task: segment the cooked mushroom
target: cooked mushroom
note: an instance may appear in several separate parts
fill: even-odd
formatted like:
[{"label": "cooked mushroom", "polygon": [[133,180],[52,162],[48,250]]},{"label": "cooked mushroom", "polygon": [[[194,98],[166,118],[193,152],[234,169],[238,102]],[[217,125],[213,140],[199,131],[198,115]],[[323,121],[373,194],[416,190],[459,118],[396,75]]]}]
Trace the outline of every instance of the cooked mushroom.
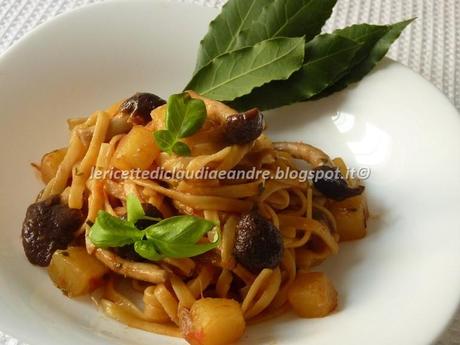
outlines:
[{"label": "cooked mushroom", "polygon": [[[107,142],[115,136],[120,134],[124,134],[129,132],[133,126],[129,120],[131,115],[124,113],[119,113],[111,119],[106,135],[105,140]],[[84,146],[88,147],[92,139],[95,129],[95,125],[90,127],[77,128],[76,132]]]},{"label": "cooked mushroom", "polygon": [[106,141],[108,141],[113,137],[117,135],[122,134],[128,133],[131,129],[132,125],[129,121],[130,115],[128,114],[123,113],[119,113],[113,117],[110,122],[110,124],[107,131],[106,137]]},{"label": "cooked mushroom", "polygon": [[130,244],[132,245],[127,245],[120,247],[115,248],[111,248],[112,251],[121,258],[124,259],[135,262],[149,262],[138,254],[134,249],[134,245]]},{"label": "cooked mushroom", "polygon": [[265,268],[274,268],[281,262],[284,250],[282,237],[280,231],[269,221],[256,212],[252,212],[241,217],[237,225],[237,229],[234,251],[234,255],[238,262],[254,273],[256,273]]},{"label": "cooked mushroom", "polygon": [[[142,206],[144,210],[145,215],[150,218],[158,219],[162,219],[164,217],[161,213],[156,207],[151,204],[147,203],[143,203]],[[141,230],[142,230],[152,225],[157,223],[158,221],[151,219],[141,219],[136,222],[136,227]]]},{"label": "cooked mushroom", "polygon": [[126,260],[120,257],[108,250],[102,249],[97,249],[95,254],[98,259],[114,272],[124,276],[156,284],[165,282],[167,277],[167,272],[156,265],[151,263],[142,263]]},{"label": "cooked mushroom", "polygon": [[136,93],[136,94],[124,101],[121,105],[119,111],[130,115],[128,122],[129,122],[135,125],[144,125],[151,121],[150,113],[156,108],[162,105],[166,104],[166,101],[159,97],[151,93]]},{"label": "cooked mushroom", "polygon": [[314,167],[325,165],[332,165],[329,156],[321,150],[311,145],[303,143],[283,142],[277,142],[273,144],[276,149],[280,151],[286,152],[293,156],[294,158],[303,160],[310,164]]},{"label": "cooked mushroom", "polygon": [[256,108],[255,108],[248,111],[228,116],[226,119],[224,127],[224,134],[228,143],[233,144],[246,144],[258,138],[262,134],[264,127],[264,118],[262,113]]},{"label": "cooked mushroom", "polygon": [[313,183],[316,189],[321,193],[328,198],[338,201],[344,200],[351,197],[355,196],[360,195],[364,192],[365,186],[350,187],[338,168],[335,168],[327,166],[322,166],[314,169],[315,173],[315,177]]},{"label": "cooked mushroom", "polygon": [[74,232],[80,228],[84,221],[84,217],[81,211],[76,209],[71,209],[65,205],[61,204],[60,196],[54,196],[50,198],[33,204],[28,207],[22,230],[22,240],[24,251],[29,261],[33,264],[43,266],[48,266],[54,252],[59,249],[66,249],[73,238]]},{"label": "cooked mushroom", "polygon": [[328,155],[314,146],[302,143],[280,142],[274,143],[274,147],[278,150],[291,154],[294,158],[303,160],[312,165],[315,171],[315,177],[313,183],[317,190],[327,197],[338,201],[346,199],[350,197],[362,194],[364,190],[364,186],[350,187],[347,182],[343,177],[338,168],[334,167]]}]

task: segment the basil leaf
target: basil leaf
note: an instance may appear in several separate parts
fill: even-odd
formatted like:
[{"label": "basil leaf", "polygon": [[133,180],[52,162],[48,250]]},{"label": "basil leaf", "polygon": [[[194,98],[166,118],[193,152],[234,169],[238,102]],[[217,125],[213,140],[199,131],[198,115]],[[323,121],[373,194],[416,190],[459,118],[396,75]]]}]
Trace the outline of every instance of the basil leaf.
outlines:
[{"label": "basil leaf", "polygon": [[136,241],[141,240],[144,236],[144,232],[140,231],[132,224],[117,217],[115,217],[104,211],[99,211],[95,224],[91,228],[89,234],[89,238],[94,245],[100,248],[115,247],[119,247],[135,243]]},{"label": "basil leaf", "polygon": [[199,244],[188,244],[155,240],[155,244],[158,248],[166,257],[175,258],[185,258],[197,256],[207,252],[217,247],[219,243]]},{"label": "basil leaf", "polygon": [[245,29],[247,29],[260,14],[264,6],[270,3],[270,0],[229,0],[223,7],[221,13],[210,23],[208,32],[200,43],[200,49],[198,55],[195,73],[197,72],[216,57],[234,50],[236,45],[239,34]]},{"label": "basil leaf", "polygon": [[221,101],[230,101],[249,93],[255,88],[263,85],[273,80],[286,80],[296,71],[302,66],[305,52],[305,43],[303,38],[277,38],[261,42],[252,47],[245,48],[222,55],[216,58],[196,74],[186,88],[197,92],[207,97]]},{"label": "basil leaf", "polygon": [[175,154],[176,154],[180,156],[189,156],[191,155],[191,151],[190,149],[185,143],[181,142],[177,142],[173,145],[172,150]]},{"label": "basil leaf", "polygon": [[154,134],[156,142],[160,149],[170,154],[173,152],[182,156],[187,156],[191,154],[190,148],[184,143],[178,141],[178,139],[190,136],[197,132],[203,125],[206,119],[207,113],[206,107],[203,101],[198,99],[193,99],[188,93],[183,93],[170,96],[168,100],[168,106],[166,116],[166,129],[157,131]]},{"label": "basil leaf", "polygon": [[174,258],[178,258],[193,257],[207,252],[219,246],[221,239],[220,232],[221,231],[217,230],[215,238],[213,242],[204,244],[199,244],[189,243],[178,241],[170,241],[163,239],[156,238],[152,240],[159,251],[168,257]]},{"label": "basil leaf", "polygon": [[[214,228],[216,224],[201,218],[190,216],[178,216],[163,220],[156,224],[151,226],[143,231],[138,230],[132,223],[113,216],[104,211],[100,211],[97,217],[95,224],[90,228],[89,238],[95,246],[100,248],[115,247],[121,247],[127,245],[134,244],[135,251],[142,257],[152,261],[158,261],[165,257],[180,258],[189,257],[199,255],[217,247],[220,243],[221,239],[220,229],[216,229],[215,240],[211,243],[196,243],[208,232]],[[147,239],[143,239],[146,235]]]},{"label": "basil leaf", "polygon": [[160,221],[160,222],[145,229],[146,237],[150,240],[155,240],[160,239],[167,242],[190,243],[196,243],[208,232],[216,225],[212,222],[205,219],[187,215],[182,216],[176,216]]},{"label": "basil leaf", "polygon": [[231,106],[240,110],[244,110],[256,107],[262,110],[271,109],[298,102],[304,101],[319,93],[335,82],[343,73],[347,71],[356,53],[360,49],[361,45],[353,41],[335,34],[325,34],[316,37],[306,45],[306,59],[304,64],[301,69],[293,74],[288,80],[282,81],[275,81],[256,89],[250,94],[231,102]]},{"label": "basil leaf", "polygon": [[127,220],[133,224],[138,220],[143,218],[145,215],[144,209],[143,209],[142,205],[137,197],[133,194],[128,194],[126,200],[127,216]]},{"label": "basil leaf", "polygon": [[171,149],[174,144],[175,140],[172,134],[172,133],[167,130],[159,130],[155,132],[154,131],[154,136],[156,143],[158,146],[162,151],[170,153]]},{"label": "basil leaf", "polygon": [[206,119],[206,107],[203,101],[198,99],[193,99],[188,93],[183,93],[170,96],[168,100],[168,107],[166,115],[166,122],[167,128],[170,133],[178,138],[184,138],[192,135],[202,127]]},{"label": "basil leaf", "polygon": [[146,259],[152,261],[158,261],[164,259],[165,256],[158,253],[157,249],[153,241],[144,240],[142,241],[138,241],[134,243],[134,249],[137,254]]},{"label": "basil leaf", "polygon": [[351,84],[359,81],[365,77],[387,53],[392,44],[398,39],[404,29],[416,19],[410,19],[385,27],[387,31],[376,40],[370,33],[374,32],[382,28],[377,26],[373,26],[365,24],[357,25],[337,31],[337,34],[358,41],[366,41],[357,58],[359,62],[335,84],[316,97],[315,99],[323,98],[335,92],[341,91]]},{"label": "basil leaf", "polygon": [[272,0],[268,6],[264,7],[257,20],[252,23],[250,27],[243,31],[238,38],[237,47],[251,46],[257,43],[271,38],[280,37],[299,37],[304,36],[307,42],[320,33],[322,28],[327,20],[331,15],[337,0]]}]

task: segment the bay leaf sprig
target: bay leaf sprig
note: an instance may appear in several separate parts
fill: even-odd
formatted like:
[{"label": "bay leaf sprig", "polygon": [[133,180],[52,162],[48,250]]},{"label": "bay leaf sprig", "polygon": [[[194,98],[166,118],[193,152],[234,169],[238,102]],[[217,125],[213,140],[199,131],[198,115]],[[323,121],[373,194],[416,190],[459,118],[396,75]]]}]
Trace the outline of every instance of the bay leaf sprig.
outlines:
[{"label": "bay leaf sprig", "polygon": [[[141,257],[153,261],[157,261],[166,257],[175,258],[183,258],[197,256],[215,248],[220,244],[221,238],[218,226],[213,222],[198,217],[187,215],[173,217],[161,220],[145,229],[141,230],[136,227],[136,222],[141,219],[146,219],[141,203],[134,195],[128,195],[127,200],[127,219],[116,217],[104,211],[100,211],[89,233],[89,239],[97,248],[113,248],[133,245],[135,250]],[[213,241],[205,243],[200,243],[204,236],[215,228]]]},{"label": "bay leaf sprig", "polygon": [[[229,0],[215,20],[212,21],[208,32],[201,42],[195,71],[191,81],[186,87],[216,100],[226,102],[241,111],[256,107],[267,110],[294,103],[322,98],[341,90],[365,77],[386,54],[391,46],[413,19],[390,25],[378,25],[360,24],[334,31],[333,33],[320,35],[321,29],[331,14],[337,0]],[[305,45],[304,60],[293,73],[291,65],[277,64],[276,73],[265,73],[262,79],[255,77],[250,57],[262,59],[261,54],[268,53],[262,49],[256,54],[251,54],[251,49],[270,43],[282,43],[288,38],[303,38]],[[270,70],[270,56],[267,56],[263,71]],[[270,52],[276,52],[276,47],[271,47]],[[278,76],[290,74],[289,78]],[[244,61],[243,56],[249,57]],[[272,63],[278,62],[275,58]]]},{"label": "bay leaf sprig", "polygon": [[167,108],[165,120],[166,128],[158,131],[154,132],[154,137],[157,144],[160,149],[170,154],[174,153],[183,156],[187,156],[191,154],[190,148],[185,143],[179,140],[190,136],[197,132],[203,125],[207,117],[206,107],[203,101],[198,99],[193,99],[187,92],[170,96],[167,103]]},{"label": "bay leaf sprig", "polygon": [[202,68],[192,79],[186,87],[186,89],[194,90],[204,96],[223,101],[231,101],[238,97],[248,94],[255,88],[274,80],[286,80],[303,65],[305,50],[305,42],[304,38],[285,38],[281,37],[263,41],[256,44],[252,47],[245,48],[221,55],[216,58],[209,64]]},{"label": "bay leaf sprig", "polygon": [[306,61],[300,70],[296,72],[287,81],[273,81],[230,103],[235,109],[246,109],[257,107],[262,110],[266,110],[313,99],[320,99],[345,88],[350,84],[360,80],[371,71],[380,60],[385,56],[393,42],[398,38],[401,33],[413,20],[409,20],[387,26],[363,24],[355,25],[335,31],[331,34],[321,34],[306,44]]}]

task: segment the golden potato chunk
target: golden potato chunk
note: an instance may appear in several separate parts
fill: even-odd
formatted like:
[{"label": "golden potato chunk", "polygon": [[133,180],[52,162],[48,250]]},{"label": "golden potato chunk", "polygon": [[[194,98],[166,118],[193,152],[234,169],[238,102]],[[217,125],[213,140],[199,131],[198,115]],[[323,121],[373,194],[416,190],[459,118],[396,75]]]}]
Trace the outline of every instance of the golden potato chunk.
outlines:
[{"label": "golden potato chunk", "polygon": [[155,131],[164,129],[166,127],[165,122],[167,107],[167,105],[163,105],[154,109],[151,114],[152,118],[152,120],[150,123],[146,125],[147,128],[152,130]]},{"label": "golden potato chunk", "polygon": [[337,307],[337,293],[331,282],[324,273],[318,272],[309,272],[307,273],[299,273],[294,282],[289,289],[288,294],[288,298],[291,306],[298,315],[305,318],[315,318],[327,316],[329,314]]},{"label": "golden potato chunk", "polygon": [[91,292],[103,284],[103,276],[110,270],[93,256],[89,255],[84,247],[69,247],[68,249],[56,251],[53,255],[49,266],[48,271],[50,277],[57,287],[70,297],[85,295]]},{"label": "golden potato chunk", "polygon": [[186,324],[186,328],[182,327],[186,340],[193,345],[222,345],[231,344],[238,340],[244,332],[245,328],[245,321],[241,309],[240,304],[235,301],[230,299],[214,298],[205,298],[197,301],[192,305],[189,315],[189,320]]},{"label": "golden potato chunk", "polygon": [[66,147],[61,149],[55,150],[44,155],[41,160],[40,167],[41,178],[44,183],[47,183],[55,176],[59,166],[63,160],[67,151]]},{"label": "golden potato chunk", "polygon": [[157,158],[160,152],[154,141],[153,132],[142,126],[134,126],[131,130],[120,142],[114,154],[112,161],[113,166],[121,170],[127,170],[135,168],[146,169],[150,167],[155,159]]},{"label": "golden potato chunk", "polygon": [[341,241],[349,241],[364,238],[367,233],[367,226],[366,222],[367,218],[367,207],[364,195],[359,195],[339,202],[331,201],[329,203],[328,208],[334,216],[336,220],[338,233]]}]

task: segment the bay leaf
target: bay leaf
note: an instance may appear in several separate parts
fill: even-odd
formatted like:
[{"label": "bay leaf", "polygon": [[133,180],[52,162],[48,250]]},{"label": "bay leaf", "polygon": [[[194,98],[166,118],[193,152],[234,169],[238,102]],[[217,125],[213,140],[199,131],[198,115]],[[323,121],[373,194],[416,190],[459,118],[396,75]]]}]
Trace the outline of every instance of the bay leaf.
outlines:
[{"label": "bay leaf", "polygon": [[348,70],[353,58],[361,45],[353,41],[335,34],[323,34],[310,41],[306,46],[306,55],[305,62],[301,69],[293,74],[288,80],[272,82],[256,89],[250,94],[240,98],[229,104],[239,110],[244,110],[256,107],[262,110],[267,110],[298,102],[304,101],[319,93],[335,82],[344,72]]},{"label": "bay leaf", "polygon": [[254,20],[259,17],[264,6],[270,4],[271,0],[229,0],[223,7],[220,14],[210,23],[208,32],[200,43],[200,48],[195,69],[195,73],[205,66],[216,57],[229,52],[235,49],[238,37],[241,32],[249,27]]},{"label": "bay leaf", "polygon": [[254,88],[259,87],[274,80],[287,80],[293,73],[301,68],[304,60],[305,50],[305,42],[303,37],[299,38],[277,38],[263,41],[252,47],[248,47],[219,56],[203,68],[192,78],[191,82],[187,85],[186,89],[195,91],[204,96],[221,101],[231,101],[238,97],[249,94]]},{"label": "bay leaf", "polygon": [[331,15],[337,0],[272,0],[269,5],[264,7],[259,17],[247,29],[242,31],[238,38],[237,46],[240,47],[250,46],[267,39],[278,37],[299,37],[304,36],[307,42],[319,34],[326,21]]},{"label": "bay leaf", "polygon": [[315,99],[326,97],[336,92],[343,90],[351,84],[362,80],[367,74],[371,72],[378,62],[382,60],[387,53],[393,43],[398,39],[405,28],[416,19],[411,19],[391,25],[383,26],[364,24],[353,25],[347,28],[335,31],[335,34],[351,39],[362,44],[362,47],[355,58],[355,62],[350,70],[345,73],[334,85],[315,97]]}]

